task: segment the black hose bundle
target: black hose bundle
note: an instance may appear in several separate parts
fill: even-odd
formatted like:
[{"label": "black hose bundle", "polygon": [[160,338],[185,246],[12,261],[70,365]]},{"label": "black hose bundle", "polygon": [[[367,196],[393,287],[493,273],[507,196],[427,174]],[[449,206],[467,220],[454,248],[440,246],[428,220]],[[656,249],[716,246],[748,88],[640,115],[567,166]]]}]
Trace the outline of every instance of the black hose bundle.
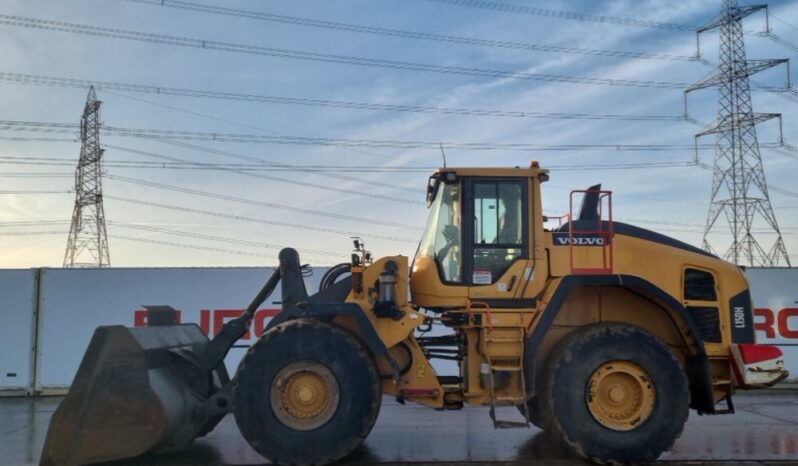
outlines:
[{"label": "black hose bundle", "polygon": [[319,292],[331,286],[342,276],[346,274],[351,273],[351,263],[344,263],[338,264],[330,268],[323,276],[320,283]]}]

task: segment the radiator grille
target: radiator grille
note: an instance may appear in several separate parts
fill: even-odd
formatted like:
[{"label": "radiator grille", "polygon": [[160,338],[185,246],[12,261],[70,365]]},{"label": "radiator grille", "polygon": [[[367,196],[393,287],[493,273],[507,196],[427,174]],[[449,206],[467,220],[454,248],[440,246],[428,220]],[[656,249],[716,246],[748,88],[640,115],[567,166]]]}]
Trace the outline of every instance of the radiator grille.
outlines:
[{"label": "radiator grille", "polygon": [[714,307],[708,307],[688,306],[687,309],[696,325],[701,339],[706,342],[719,343],[722,341],[719,318],[718,308]]}]

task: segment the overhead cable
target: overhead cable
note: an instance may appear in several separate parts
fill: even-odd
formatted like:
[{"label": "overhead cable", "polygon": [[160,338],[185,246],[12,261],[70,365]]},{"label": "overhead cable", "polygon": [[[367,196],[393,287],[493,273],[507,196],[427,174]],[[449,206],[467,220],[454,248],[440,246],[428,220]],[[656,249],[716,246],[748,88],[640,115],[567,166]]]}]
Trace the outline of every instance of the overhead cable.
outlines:
[{"label": "overhead cable", "polygon": [[69,231],[31,231],[17,232],[13,232],[1,231],[0,236],[29,236],[52,235],[68,235]]},{"label": "overhead cable", "polygon": [[323,227],[318,227],[307,224],[298,224],[274,220],[270,220],[224,213],[160,203],[146,201],[105,194],[104,198],[129,203],[171,210],[239,221],[264,224],[306,230],[343,235],[350,238],[359,236],[380,239],[390,241],[410,243],[417,243],[417,239],[375,234],[357,231],[348,231]]},{"label": "overhead cable", "polygon": [[[277,176],[261,173],[265,170],[254,170],[231,168],[223,171],[244,176],[254,177],[297,186],[301,186],[312,189],[323,190],[362,197],[366,197],[408,204],[419,204],[422,202],[379,192],[374,189],[355,189],[347,188],[341,185],[332,186],[293,177]],[[258,159],[227,151],[222,151],[173,140],[160,138],[151,138],[155,141],[174,145],[192,150],[209,153],[235,159],[253,160],[257,163]],[[203,163],[160,154],[117,146],[105,145],[117,150],[180,163],[193,164],[198,167],[203,167]],[[388,188],[401,190],[403,189],[387,183]],[[375,182],[375,186],[384,184]]]},{"label": "overhead cable", "polygon": [[[107,94],[115,95],[127,99],[170,110],[203,118],[230,124],[255,130],[273,134],[288,134],[273,129],[269,129],[251,124],[225,118],[205,113],[156,102],[112,91],[106,91]],[[349,149],[349,151],[371,155],[382,158],[388,157],[384,154],[366,150],[356,149]],[[339,177],[341,179],[359,180],[358,182],[365,182],[361,178]],[[380,185],[380,182],[372,180],[371,186]]]},{"label": "overhead cable", "polygon": [[139,185],[164,190],[227,201],[273,209],[287,211],[309,215],[319,216],[341,220],[379,225],[412,230],[423,230],[423,228],[414,227],[404,223],[381,220],[358,216],[319,211],[270,202],[257,200],[224,194],[211,192],[140,179],[116,175],[107,174],[103,176],[106,179]]},{"label": "overhead cable", "polygon": [[[582,120],[675,121],[686,121],[684,115],[608,114],[542,112],[507,109],[464,108],[450,107],[422,106],[318,99],[295,97],[251,94],[225,91],[215,91],[144,85],[140,84],[102,81],[4,72],[0,72],[0,81],[15,84],[75,88],[87,88],[93,86],[99,90],[106,91],[134,92],[138,93],[249,102],[363,110],[479,116],[525,118]],[[181,111],[185,110],[146,101],[145,102]]]},{"label": "overhead cable", "polygon": [[22,221],[0,221],[0,227],[30,226],[54,225],[59,224],[68,224],[72,223],[68,220],[24,220]]},{"label": "overhead cable", "polygon": [[[114,221],[109,221],[108,224],[112,226],[141,231],[147,231],[191,238],[230,243],[239,245],[278,250],[284,249],[285,245],[281,245],[256,241],[252,241],[233,238],[210,235],[187,231],[179,231],[148,225],[129,223]],[[342,254],[340,252],[303,248],[296,248],[303,253],[330,256],[341,258]]]},{"label": "overhead cable", "polygon": [[798,45],[795,44],[769,31],[767,31],[758,35],[763,36],[778,44],[790,49],[798,53]]},{"label": "overhead cable", "polygon": [[53,194],[74,194],[74,191],[66,190],[0,190],[0,195],[25,195],[32,194],[30,195]]},{"label": "overhead cable", "polygon": [[[205,246],[157,240],[150,238],[134,237],[115,234],[110,234],[109,238],[135,242],[165,246],[172,248],[181,248],[230,254],[245,256],[252,256],[273,257],[273,254],[269,254],[261,252],[244,251],[225,248]],[[330,263],[320,263],[316,265],[325,266],[334,265]]]},{"label": "overhead cable", "polygon": [[[272,166],[255,163],[231,163],[166,161],[162,162],[133,160],[123,160],[113,159],[102,163],[105,168],[167,169],[180,170],[216,170],[221,171],[242,170],[249,171],[321,173],[333,172],[372,173],[429,173],[440,167],[434,166],[378,166],[304,165]],[[67,157],[10,156],[0,154],[0,164],[31,165],[75,166],[75,159]],[[104,145],[106,147],[123,150],[120,146]],[[143,152],[132,149],[126,149],[130,151]]]},{"label": "overhead cable", "polygon": [[319,62],[379,68],[481,77],[525,80],[579,84],[668,89],[683,89],[688,83],[581,76],[575,76],[489,69],[411,62],[396,60],[352,56],[232,43],[103,27],[11,15],[0,15],[0,24],[11,26],[137,41],[166,45],[187,47],[203,50],[211,50]]},{"label": "overhead cable", "polygon": [[[102,127],[103,133],[110,136],[139,137],[156,140],[189,140],[227,142],[355,147],[368,147],[410,149],[448,149],[481,151],[498,150],[537,151],[650,151],[693,150],[697,146],[693,144],[562,144],[512,143],[433,141],[337,138],[305,136],[285,136],[195,131],[140,128],[124,128],[107,125]],[[0,128],[18,131],[53,132],[73,131],[68,129],[69,123],[58,123],[0,120]],[[761,147],[781,147],[781,143],[762,143]],[[714,148],[713,144],[698,144],[698,148]]]},{"label": "overhead cable", "polygon": [[698,61],[699,57],[657,53],[628,51],[591,49],[527,43],[440,34],[338,22],[233,8],[215,5],[178,0],[128,0],[128,1],[183,10],[286,24],[349,32],[410,39],[424,40],[476,46],[545,52],[579,54],[626,58],[689,61]]},{"label": "overhead cable", "polygon": [[798,27],[788,22],[787,22],[781,18],[776,16],[769,12],[769,17],[786,26],[796,31],[798,31]]},{"label": "overhead cable", "polygon": [[426,0],[426,1],[457,6],[504,12],[509,13],[530,15],[569,20],[581,21],[626,26],[632,26],[683,31],[694,31],[698,26],[684,24],[646,20],[606,15],[598,15],[569,11],[548,9],[493,1],[479,0]]},{"label": "overhead cable", "polygon": [[0,177],[13,178],[13,177],[26,178],[73,178],[75,173],[51,172],[0,172]]}]

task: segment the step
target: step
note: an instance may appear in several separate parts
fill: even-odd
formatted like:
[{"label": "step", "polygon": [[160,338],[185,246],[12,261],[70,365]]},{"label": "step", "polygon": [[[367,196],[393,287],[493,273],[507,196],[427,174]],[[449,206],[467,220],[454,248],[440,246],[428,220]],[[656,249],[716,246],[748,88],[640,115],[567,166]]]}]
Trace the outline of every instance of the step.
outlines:
[{"label": "step", "polygon": [[496,395],[495,400],[501,402],[508,402],[506,401],[515,402],[522,402],[526,400],[526,397],[508,396],[497,396]]},{"label": "step", "polygon": [[489,336],[485,338],[485,342],[492,343],[516,343],[523,342],[524,339],[520,337],[491,337]]},{"label": "step", "polygon": [[502,420],[495,420],[494,423],[495,428],[501,429],[518,428],[528,428],[531,426],[525,422],[514,421]]},{"label": "step", "polygon": [[463,381],[462,377],[458,376],[453,376],[443,375],[438,377],[438,382],[442,385],[460,385]]},{"label": "step", "polygon": [[530,423],[526,421],[521,422],[517,421],[501,420],[497,419],[496,416],[495,407],[491,406],[489,413],[490,418],[492,421],[495,429],[522,428],[530,428]]},{"label": "step", "polygon": [[523,366],[515,365],[497,364],[493,364],[490,368],[494,371],[503,371],[514,372],[521,371]]}]

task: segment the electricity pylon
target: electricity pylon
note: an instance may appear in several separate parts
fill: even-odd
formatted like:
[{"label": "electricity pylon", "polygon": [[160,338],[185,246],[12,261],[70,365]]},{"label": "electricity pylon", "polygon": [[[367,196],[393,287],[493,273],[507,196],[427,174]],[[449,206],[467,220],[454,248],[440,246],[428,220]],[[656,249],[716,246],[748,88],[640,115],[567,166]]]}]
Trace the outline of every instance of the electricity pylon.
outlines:
[{"label": "electricity pylon", "polygon": [[70,231],[64,259],[64,267],[110,267],[110,260],[103,204],[102,187],[102,156],[104,151],[100,146],[100,110],[101,102],[97,100],[93,85],[89,90],[81,122],[81,152],[75,176],[75,201]]},{"label": "electricity pylon", "polygon": [[[786,59],[746,60],[742,19],[752,13],[767,8],[767,4],[739,6],[737,0],[723,0],[723,9],[716,17],[697,30],[697,35],[718,28],[720,32],[719,66],[713,72],[685,90],[685,94],[700,89],[711,87],[719,87],[719,99],[717,121],[696,134],[696,138],[715,133],[716,139],[710,206],[703,237],[703,248],[711,252],[715,252],[710,243],[726,246],[723,258],[739,265],[774,267],[783,264],[790,266],[789,257],[771,205],[756,133],[756,124],[775,118],[781,120],[781,113],[753,113],[749,77],[754,74],[780,64],[789,63]],[[731,235],[731,240],[727,247],[719,237],[721,231]],[[772,241],[769,249],[762,246]],[[775,236],[775,240],[771,240],[764,235]]]}]

